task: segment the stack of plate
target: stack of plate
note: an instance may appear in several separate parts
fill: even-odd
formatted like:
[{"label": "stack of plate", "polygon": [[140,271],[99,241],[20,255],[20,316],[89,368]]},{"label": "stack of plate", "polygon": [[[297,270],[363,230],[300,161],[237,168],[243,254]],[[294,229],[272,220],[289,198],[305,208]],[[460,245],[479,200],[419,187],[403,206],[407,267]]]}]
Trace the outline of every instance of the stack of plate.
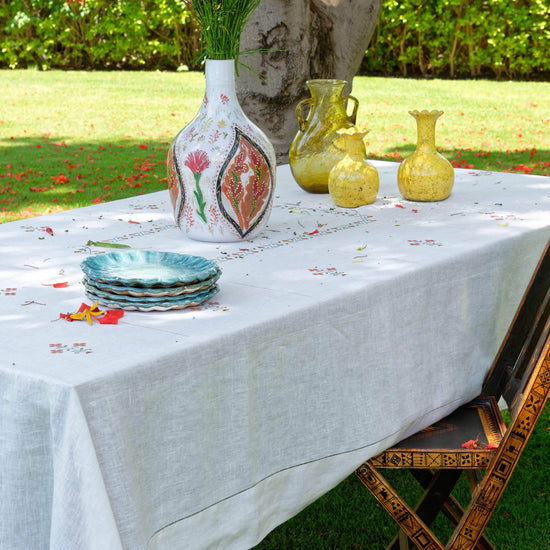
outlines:
[{"label": "stack of plate", "polygon": [[88,258],[82,262],[81,267],[85,275],[83,282],[87,297],[111,309],[118,309],[144,311],[164,311],[174,309],[180,309],[201,304],[216,294],[219,289],[216,283],[221,274],[219,267],[203,257],[164,252],[132,250],[121,252],[112,252]]}]

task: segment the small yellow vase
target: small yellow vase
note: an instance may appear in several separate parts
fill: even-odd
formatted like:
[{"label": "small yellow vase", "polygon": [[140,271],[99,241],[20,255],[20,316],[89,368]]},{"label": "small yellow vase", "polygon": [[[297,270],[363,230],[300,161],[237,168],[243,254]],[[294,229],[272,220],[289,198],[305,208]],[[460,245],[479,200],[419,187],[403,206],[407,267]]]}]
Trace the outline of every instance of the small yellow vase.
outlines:
[{"label": "small yellow vase", "polygon": [[379,187],[379,178],[378,171],[366,159],[365,149],[363,141],[364,137],[368,132],[361,132],[354,128],[338,130],[338,134],[344,137],[346,153],[343,159],[334,166],[330,172],[328,180],[329,193],[337,206],[352,208],[370,204],[375,201]]},{"label": "small yellow vase", "polygon": [[[307,81],[312,97],[302,101],[297,105],[296,112],[299,124],[299,129],[290,147],[289,154],[289,162],[293,176],[300,187],[311,193],[328,193],[328,178],[330,171],[336,163],[344,157],[345,149],[341,138],[337,134],[338,129],[354,128],[358,107],[358,100],[350,95],[342,95],[347,82],[343,80],[329,79],[316,79]],[[346,107],[348,102],[354,103],[351,115],[347,114]],[[309,110],[304,120],[303,112],[307,107]]]},{"label": "small yellow vase", "polygon": [[442,115],[443,111],[415,111],[408,112],[417,120],[417,146],[416,151],[401,163],[398,170],[398,187],[404,198],[413,201],[440,201],[445,199],[450,195],[454,182],[454,169],[450,162],[437,152],[435,144],[435,128],[437,119]]}]

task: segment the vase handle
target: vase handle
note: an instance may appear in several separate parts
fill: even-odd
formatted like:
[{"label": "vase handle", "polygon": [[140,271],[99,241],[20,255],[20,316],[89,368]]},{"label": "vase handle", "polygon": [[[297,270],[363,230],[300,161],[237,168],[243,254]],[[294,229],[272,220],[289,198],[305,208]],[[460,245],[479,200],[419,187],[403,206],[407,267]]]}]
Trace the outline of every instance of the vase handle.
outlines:
[{"label": "vase handle", "polygon": [[356,122],[357,114],[359,105],[359,101],[353,96],[352,95],[348,95],[343,99],[348,100],[352,100],[354,103],[354,105],[352,113],[349,117],[352,123],[355,124]]},{"label": "vase handle", "polygon": [[296,115],[298,119],[300,131],[305,132],[306,128],[306,120],[304,120],[302,113],[303,109],[307,106],[310,106],[310,110],[313,102],[313,98],[308,98],[303,100],[297,105],[296,110]]}]

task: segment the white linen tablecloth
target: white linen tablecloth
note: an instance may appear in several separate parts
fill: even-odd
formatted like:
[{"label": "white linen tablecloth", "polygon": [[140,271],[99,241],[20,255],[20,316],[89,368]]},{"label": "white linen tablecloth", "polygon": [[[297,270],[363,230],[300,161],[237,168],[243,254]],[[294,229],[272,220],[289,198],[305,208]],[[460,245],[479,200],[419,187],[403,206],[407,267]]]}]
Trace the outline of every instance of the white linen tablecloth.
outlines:
[{"label": "white linen tablecloth", "polygon": [[[457,169],[452,197],[440,203],[412,203],[400,198],[396,185],[396,163],[375,162],[382,179],[377,202],[357,209],[336,208],[328,195],[308,195],[294,183],[287,165],[279,168],[275,203],[267,231],[253,242],[222,244],[194,242],[174,227],[167,191],[0,226],[0,549],[111,550],[246,549],[346,477],[363,461],[403,437],[445,415],[477,394],[550,233],[550,180],[540,177]],[[85,299],[80,262],[89,255],[112,251],[87,244],[89,240],[127,244],[132,247],[200,255],[216,261],[223,271],[219,294],[201,307],[169,312],[126,312],[118,326],[59,321],[59,313],[75,312]],[[47,286],[67,281],[65,289]]]}]

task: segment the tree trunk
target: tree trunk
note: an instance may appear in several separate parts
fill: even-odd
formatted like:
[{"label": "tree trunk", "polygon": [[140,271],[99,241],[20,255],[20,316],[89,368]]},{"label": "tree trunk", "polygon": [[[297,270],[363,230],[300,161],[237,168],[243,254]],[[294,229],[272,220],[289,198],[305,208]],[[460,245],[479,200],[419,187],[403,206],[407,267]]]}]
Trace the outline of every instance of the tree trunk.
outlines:
[{"label": "tree trunk", "polygon": [[291,142],[298,130],[298,124],[295,109],[300,100],[310,96],[306,81],[315,78],[336,78],[348,81],[347,94],[351,89],[353,79],[361,63],[377,24],[381,0],[263,0],[246,26],[241,37],[241,51],[263,49],[273,50],[267,53],[256,53],[240,56],[242,62],[264,77],[260,79],[257,74],[241,67],[237,81],[238,97],[246,114],[264,130],[274,145],[279,163],[288,162],[288,153]]}]

